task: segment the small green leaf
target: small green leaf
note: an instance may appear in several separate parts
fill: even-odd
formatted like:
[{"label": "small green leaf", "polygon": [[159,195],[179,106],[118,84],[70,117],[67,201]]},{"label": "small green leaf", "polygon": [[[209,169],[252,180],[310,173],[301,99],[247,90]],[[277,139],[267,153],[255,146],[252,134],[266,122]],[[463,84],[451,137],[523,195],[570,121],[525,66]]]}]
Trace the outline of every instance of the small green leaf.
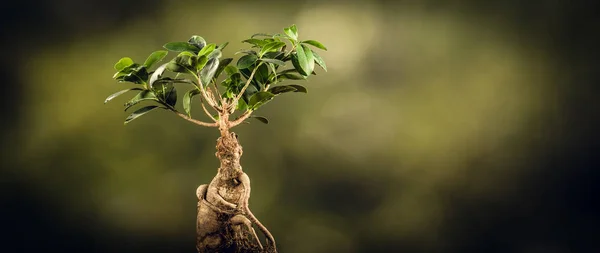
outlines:
[{"label": "small green leaf", "polygon": [[263,59],[259,59],[264,62],[271,63],[281,66],[285,66],[285,62],[281,61],[281,60],[265,58],[261,58]]},{"label": "small green leaf", "polygon": [[204,68],[204,67],[208,61],[208,57],[204,55],[200,56],[197,63],[195,68],[197,69],[195,70],[200,70]]},{"label": "small green leaf", "polygon": [[216,58],[211,58],[207,63],[205,67],[201,70],[200,75],[202,85],[206,87],[210,82],[216,72],[217,69],[219,65],[219,60]]},{"label": "small green leaf", "polygon": [[304,86],[292,84],[293,85],[287,85],[290,86],[296,89],[295,93],[296,92],[298,92],[307,93],[307,89]]},{"label": "small green leaf", "polygon": [[158,108],[158,106],[154,105],[150,105],[152,106],[147,106],[139,109],[134,112],[126,118],[124,124],[126,124],[139,117],[147,113],[156,108]]},{"label": "small green leaf", "polygon": [[289,92],[293,92],[297,91],[297,89],[291,86],[283,85],[281,86],[276,86],[269,89],[268,91],[275,95],[276,95]]},{"label": "small green leaf", "polygon": [[[257,84],[261,91],[269,80],[269,69],[268,64],[260,64],[254,76],[253,84]],[[249,73],[248,76],[249,78]]]},{"label": "small green leaf", "polygon": [[308,65],[307,73],[312,73],[314,70],[314,66],[315,64],[313,51],[307,46],[305,45],[301,45],[301,46],[304,50],[306,57]]},{"label": "small green leaf", "polygon": [[129,109],[131,107],[143,101],[149,100],[153,101],[157,101],[157,97],[156,96],[152,91],[148,90],[143,90],[134,97],[131,100],[124,104],[125,108],[125,111]]},{"label": "small green leaf", "polygon": [[190,44],[186,42],[169,42],[171,43],[166,43],[163,47],[171,51],[179,52],[183,52],[187,51],[188,52],[192,52],[196,54],[200,51],[200,48],[194,45]]},{"label": "small green leaf", "polygon": [[315,40],[307,40],[300,43],[305,44],[311,45],[323,50],[327,51],[327,48],[321,43]]},{"label": "small green leaf", "polygon": [[315,63],[325,70],[327,73],[327,67],[325,61],[315,52],[313,52],[314,59]]},{"label": "small green leaf", "polygon": [[214,49],[207,57],[210,59],[215,58],[220,59],[222,55],[222,52],[218,49]]},{"label": "small green leaf", "polygon": [[252,44],[256,46],[261,47],[265,46],[268,42],[267,41],[251,38],[252,39],[247,39],[242,41],[242,42]]},{"label": "small green leaf", "polygon": [[294,74],[295,73],[285,73],[278,76],[280,77],[280,78],[292,80],[302,80],[307,79],[303,76]]},{"label": "small green leaf", "polygon": [[291,31],[295,34],[296,37],[298,37],[298,32],[297,27],[294,23],[292,26],[290,26]]},{"label": "small green leaf", "polygon": [[132,66],[130,65],[134,64],[134,63],[132,59],[128,57],[123,57],[114,65],[114,69],[118,71],[121,71],[127,67]]},{"label": "small green leaf", "polygon": [[216,46],[214,43],[211,43],[209,44],[200,50],[198,54],[199,56],[204,55],[208,56],[211,53],[215,50]]},{"label": "small green leaf", "polygon": [[274,96],[275,95],[269,92],[260,91],[251,96],[248,104],[251,109],[254,110],[270,101]]},{"label": "small green leaf", "polygon": [[191,117],[191,100],[193,96],[200,94],[200,92],[198,89],[194,89],[185,93],[182,101],[184,110],[189,117]]},{"label": "small green leaf", "polygon": [[302,45],[296,48],[296,54],[292,54],[292,62],[295,68],[298,72],[304,76],[309,76],[312,71],[313,71],[314,67],[314,57],[311,50],[307,47],[303,45]]},{"label": "small green leaf", "polygon": [[219,76],[226,67],[231,63],[233,59],[231,58],[225,58],[221,60],[220,59],[219,66],[216,71],[214,77],[214,78],[218,78]]},{"label": "small green leaf", "polygon": [[265,124],[268,124],[269,122],[269,120],[265,117],[252,115],[249,117],[256,119],[261,122]]},{"label": "small green leaf", "polygon": [[250,37],[253,38],[259,36],[267,37],[271,37],[273,36],[265,33],[257,33],[255,34],[254,34]]},{"label": "small green leaf", "polygon": [[275,41],[267,44],[262,47],[259,53],[259,56],[262,57],[265,53],[270,52],[276,51],[282,47],[285,46],[285,42]]},{"label": "small green leaf", "polygon": [[128,89],[122,90],[112,94],[106,98],[104,103],[106,104],[106,103],[115,98],[129,91],[138,90],[143,90],[140,88],[132,88]]},{"label": "small green leaf", "polygon": [[168,93],[166,95],[165,102],[171,106],[173,107],[176,105],[177,99],[177,94],[176,89],[175,87],[171,85],[169,91],[168,89]]},{"label": "small green leaf", "polygon": [[[273,59],[285,61],[283,59],[285,55],[283,51],[276,51],[274,52],[268,52],[264,54],[262,59],[266,59],[265,58],[269,59]],[[283,50],[285,47],[284,45],[284,47]]]},{"label": "small green leaf", "polygon": [[162,75],[168,64],[169,63],[166,63],[157,68],[151,76],[149,82],[149,86],[152,87],[153,83]]},{"label": "small green leaf", "polygon": [[195,46],[200,49],[204,48],[206,46],[206,42],[204,38],[200,36],[196,35],[193,35],[188,41],[188,43]]},{"label": "small green leaf", "polygon": [[236,110],[242,111],[244,112],[248,110],[248,106],[245,100],[244,99],[240,99],[238,102],[237,107],[236,105]]},{"label": "small green leaf", "polygon": [[194,81],[187,79],[183,79],[179,78],[175,79],[168,77],[163,77],[159,79],[158,79],[153,83],[154,85],[165,84],[185,83],[190,84],[197,86],[197,85]]},{"label": "small green leaf", "polygon": [[256,51],[249,49],[243,49],[241,50],[240,50],[234,53],[234,55],[241,54],[241,53],[246,54],[259,55],[256,52]]},{"label": "small green leaf", "polygon": [[236,66],[228,65],[230,66],[226,66],[225,69],[224,69],[227,74],[231,76],[232,75],[239,72],[238,68]]},{"label": "small green leaf", "polygon": [[254,64],[257,60],[258,58],[257,56],[252,54],[249,54],[242,57],[238,60],[237,65],[238,69],[245,69],[249,67]]},{"label": "small green leaf", "polygon": [[157,62],[162,60],[168,53],[168,51],[164,50],[160,50],[152,53],[146,60],[143,65],[147,68],[149,68]]},{"label": "small green leaf", "polygon": [[297,40],[298,38],[297,30],[296,25],[293,25],[287,28],[284,28],[284,31],[286,35],[287,35],[294,40]]},{"label": "small green leaf", "polygon": [[130,82],[138,84],[145,84],[148,79],[148,74],[147,70],[145,66],[139,66],[139,65],[135,63],[127,67],[121,71],[116,76],[116,80],[120,81],[121,82]]},{"label": "small green leaf", "polygon": [[218,49],[222,51],[225,47],[228,47],[226,46],[230,43],[229,42],[225,42],[225,43],[219,45],[217,48]]}]

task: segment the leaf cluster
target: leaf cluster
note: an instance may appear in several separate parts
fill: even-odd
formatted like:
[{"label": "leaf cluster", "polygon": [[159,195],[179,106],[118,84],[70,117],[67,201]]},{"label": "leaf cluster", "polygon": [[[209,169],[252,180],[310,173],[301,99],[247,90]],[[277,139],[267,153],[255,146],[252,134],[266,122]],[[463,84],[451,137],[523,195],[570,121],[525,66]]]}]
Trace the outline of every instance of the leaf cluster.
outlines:
[{"label": "leaf cluster", "polygon": [[[157,108],[169,110],[191,120],[191,103],[194,97],[199,96],[200,104],[207,115],[217,123],[218,118],[208,111],[207,107],[215,110],[219,114],[227,110],[228,115],[237,111],[243,114],[250,114],[283,93],[296,92],[307,92],[306,87],[296,84],[278,84],[287,80],[304,80],[315,74],[315,64],[327,72],[327,66],[315,49],[328,50],[323,44],[314,40],[299,40],[297,27],[293,25],[283,29],[284,33],[271,35],[262,33],[255,34],[243,41],[251,47],[234,53],[241,56],[234,62],[234,58],[222,58],[222,51],[227,47],[228,43],[219,44],[207,43],[203,37],[195,35],[184,42],[170,42],[163,45],[164,50],[152,52],[142,64],[134,62],[130,57],[121,58],[114,66],[116,72],[113,78],[119,82],[135,84],[137,86],[119,91],[106,98],[105,103],[130,91],[135,91],[136,95],[124,104],[126,111],[138,104],[146,105],[132,112],[125,120],[125,124]],[[187,88],[187,90],[182,97],[181,102],[184,112],[179,112],[176,108],[178,97],[177,89]],[[158,63],[164,60],[169,51],[176,54],[172,59],[152,69]],[[253,117],[264,123],[268,123],[267,118],[255,116]]]}]

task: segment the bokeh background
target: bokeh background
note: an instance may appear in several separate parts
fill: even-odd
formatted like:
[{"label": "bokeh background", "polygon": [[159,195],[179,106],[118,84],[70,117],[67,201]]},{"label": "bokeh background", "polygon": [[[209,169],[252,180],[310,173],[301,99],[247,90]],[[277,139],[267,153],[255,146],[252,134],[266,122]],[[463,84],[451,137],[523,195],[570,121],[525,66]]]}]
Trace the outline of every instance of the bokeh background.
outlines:
[{"label": "bokeh background", "polygon": [[123,97],[103,105],[107,95],[129,86],[112,81],[113,64],[124,55],[139,61],[168,41],[184,41],[195,33],[214,43],[231,42],[224,55],[229,55],[245,46],[239,42],[256,32],[274,33],[294,23],[298,25],[301,38],[321,40],[330,50],[321,54],[330,68],[304,82],[309,94],[285,94],[256,112],[271,119],[269,126],[254,122],[236,128],[245,151],[242,162],[253,183],[251,209],[276,237],[281,252],[519,252],[531,253],[576,252],[600,252],[599,187],[597,126],[600,107],[594,102],[598,95],[598,14],[592,1],[439,1],[243,1],[89,0],[19,1],[4,3],[1,30],[3,93],[1,102],[2,169],[0,176],[2,252],[195,252],[196,186],[210,182],[218,166],[214,148],[217,131],[192,125],[166,112],[153,112],[124,127]]}]

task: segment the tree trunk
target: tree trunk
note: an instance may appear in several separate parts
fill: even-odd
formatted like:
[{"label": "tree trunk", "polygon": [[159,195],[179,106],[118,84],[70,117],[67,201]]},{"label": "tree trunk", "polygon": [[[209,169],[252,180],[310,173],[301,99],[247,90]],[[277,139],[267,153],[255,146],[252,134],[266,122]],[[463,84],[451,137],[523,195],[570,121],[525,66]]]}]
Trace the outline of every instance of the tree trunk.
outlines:
[{"label": "tree trunk", "polygon": [[[240,165],[240,158],[242,154],[242,148],[235,133],[229,131],[227,122],[223,122],[223,127],[220,127],[221,137],[218,138],[216,146],[217,150],[216,155],[220,162],[220,167],[217,174],[209,184],[199,186],[197,190],[198,203],[197,226],[197,252],[276,252],[275,242],[269,231],[257,220],[248,207],[248,202],[250,195],[250,180]],[[266,237],[267,244],[263,246],[252,226],[254,223]]]}]

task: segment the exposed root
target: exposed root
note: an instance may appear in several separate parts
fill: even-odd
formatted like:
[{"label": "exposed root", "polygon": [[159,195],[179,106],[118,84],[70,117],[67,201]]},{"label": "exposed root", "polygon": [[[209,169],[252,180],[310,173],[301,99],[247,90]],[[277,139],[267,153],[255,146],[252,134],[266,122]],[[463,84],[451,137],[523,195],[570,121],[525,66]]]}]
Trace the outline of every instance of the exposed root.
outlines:
[{"label": "exposed root", "polygon": [[[265,226],[251,212],[248,205],[251,189],[249,177],[243,172],[239,161],[243,152],[235,134],[222,129],[222,135],[217,141],[217,151],[215,155],[219,158],[221,165],[218,172],[209,185],[201,185],[196,192],[198,199],[197,240],[197,252],[277,252],[274,238]],[[267,238],[267,247],[263,246],[252,225],[256,225]]]}]

